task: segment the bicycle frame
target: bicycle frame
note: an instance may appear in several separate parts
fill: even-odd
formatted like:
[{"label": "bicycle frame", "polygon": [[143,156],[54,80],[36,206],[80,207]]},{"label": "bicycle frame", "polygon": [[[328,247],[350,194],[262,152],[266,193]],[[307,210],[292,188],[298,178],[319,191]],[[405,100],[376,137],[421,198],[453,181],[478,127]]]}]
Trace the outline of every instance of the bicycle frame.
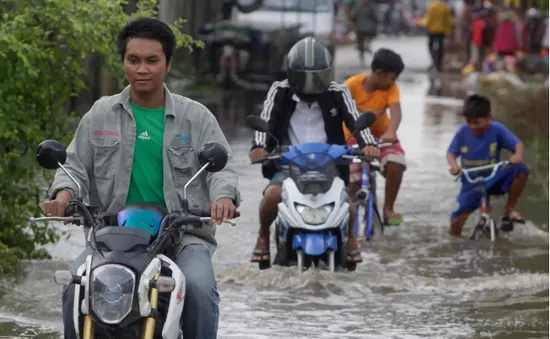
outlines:
[{"label": "bicycle frame", "polygon": [[[371,168],[371,163],[361,161],[362,168],[361,171],[361,186],[360,191],[367,195],[355,206],[356,216],[354,224],[354,233],[360,236],[366,236],[367,240],[373,236],[373,217],[374,213],[377,213],[374,201],[376,192],[372,192],[371,177],[376,174]],[[359,227],[359,220],[363,219],[365,223],[363,227]],[[361,207],[365,208],[365,213],[360,214]],[[364,203],[366,199],[366,204]]]},{"label": "bicycle frame", "polygon": [[[491,241],[495,241],[496,235],[496,227],[495,222],[490,213],[488,193],[484,183],[494,178],[500,168],[509,164],[509,161],[502,161],[498,163],[475,167],[461,170],[461,173],[468,182],[474,184],[480,184],[482,189],[481,205],[480,207],[481,215],[471,234],[470,239],[475,241],[478,231],[484,231],[485,226],[489,227]],[[483,171],[492,169],[491,174],[485,177],[479,176],[473,179],[470,174],[477,172]]]}]

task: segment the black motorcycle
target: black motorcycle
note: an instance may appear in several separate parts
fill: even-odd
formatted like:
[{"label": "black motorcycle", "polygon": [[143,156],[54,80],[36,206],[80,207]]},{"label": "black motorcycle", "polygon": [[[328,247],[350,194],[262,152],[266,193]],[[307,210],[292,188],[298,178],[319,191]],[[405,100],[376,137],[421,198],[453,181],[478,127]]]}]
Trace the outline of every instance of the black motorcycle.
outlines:
[{"label": "black motorcycle", "polygon": [[[187,198],[187,186],[204,171],[215,172],[222,170],[227,164],[228,154],[223,146],[214,142],[205,144],[198,155],[202,167],[184,187],[184,198],[182,211],[169,214],[163,207],[148,203],[128,205],[114,217],[102,214],[97,207],[84,204],[79,184],[64,167],[67,155],[64,147],[58,141],[46,140],[38,146],[36,157],[39,164],[46,169],[54,170],[60,168],[71,178],[78,188],[78,196],[70,202],[65,217],[52,217],[30,218],[31,223],[42,221],[61,221],[91,228],[87,238],[92,252],[74,276],[70,271],[56,271],[54,279],[57,284],[67,285],[74,284],[81,288],[75,288],[73,317],[76,333],[83,339],[106,338],[182,339],[180,318],[183,310],[185,293],[185,277],[173,260],[173,250],[188,226],[198,228],[210,220],[210,211],[190,208]],[[235,225],[235,220],[228,220],[228,224]],[[240,216],[236,210],[235,217]]]}]

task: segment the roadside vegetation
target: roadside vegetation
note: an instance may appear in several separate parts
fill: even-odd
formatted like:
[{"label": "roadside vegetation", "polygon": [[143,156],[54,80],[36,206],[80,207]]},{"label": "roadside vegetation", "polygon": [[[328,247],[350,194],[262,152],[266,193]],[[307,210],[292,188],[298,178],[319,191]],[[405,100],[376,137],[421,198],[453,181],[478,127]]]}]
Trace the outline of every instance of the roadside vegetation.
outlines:
[{"label": "roadside vegetation", "polygon": [[533,180],[539,184],[547,199],[549,194],[549,94],[548,87],[538,85],[524,90],[520,90],[509,87],[489,85],[483,87],[483,92],[492,98],[492,109],[496,119],[507,125],[525,144],[525,161],[532,173]]},{"label": "roadside vegetation", "polygon": [[[53,229],[44,225],[28,225],[28,216],[39,214],[40,190],[45,188],[40,182],[50,182],[54,173],[40,170],[34,159],[36,147],[42,140],[55,139],[66,145],[70,142],[75,128],[71,124],[75,113],[66,111],[68,102],[84,89],[82,59],[95,52],[101,56],[109,71],[123,81],[120,57],[117,52],[116,38],[121,28],[131,19],[137,17],[156,17],[157,0],[139,0],[137,11],[129,15],[123,11],[127,0],[2,0],[0,7],[0,125],[0,259],[0,276],[17,268],[20,259],[41,258],[47,257],[47,253],[38,249],[43,245],[57,241],[57,237]],[[183,21],[179,20],[172,25],[179,47],[191,48],[196,44],[191,37],[181,33],[180,28]]]}]

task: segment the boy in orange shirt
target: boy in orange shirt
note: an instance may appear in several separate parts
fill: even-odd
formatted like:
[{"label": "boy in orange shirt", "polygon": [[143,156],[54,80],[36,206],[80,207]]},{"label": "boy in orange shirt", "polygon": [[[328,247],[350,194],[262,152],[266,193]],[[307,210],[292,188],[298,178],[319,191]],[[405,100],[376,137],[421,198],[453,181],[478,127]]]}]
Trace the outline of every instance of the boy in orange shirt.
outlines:
[{"label": "boy in orange shirt", "polygon": [[[400,56],[391,50],[382,48],[374,54],[371,64],[372,72],[352,76],[343,83],[348,87],[359,111],[364,112],[371,111],[378,115],[376,121],[370,128],[372,135],[381,142],[390,142],[398,140],[396,135],[401,119],[400,96],[396,80],[405,67]],[[387,225],[399,226],[403,220],[402,215],[394,212],[394,205],[406,167],[405,154],[400,144],[396,142],[392,146],[381,148],[381,154],[379,160],[386,179],[385,194],[385,200],[383,210],[384,220]],[[350,164],[350,182],[348,186],[348,193],[352,196],[360,189],[361,175],[361,164]],[[352,134],[344,124],[344,131],[346,139]],[[352,138],[348,143],[355,144],[356,140]],[[386,112],[389,107],[391,119]]]}]

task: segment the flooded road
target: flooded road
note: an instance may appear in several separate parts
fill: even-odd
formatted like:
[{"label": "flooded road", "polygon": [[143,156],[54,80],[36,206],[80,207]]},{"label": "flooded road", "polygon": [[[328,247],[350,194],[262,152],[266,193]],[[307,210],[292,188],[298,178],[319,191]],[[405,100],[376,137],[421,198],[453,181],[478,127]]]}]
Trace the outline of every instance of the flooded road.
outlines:
[{"label": "flooded road", "polygon": [[[364,262],[352,273],[331,273],[314,270],[298,275],[295,268],[274,268],[261,272],[249,260],[258,231],[257,208],[265,182],[258,167],[249,165],[247,156],[253,133],[242,125],[245,115],[259,112],[262,99],[236,93],[229,97],[204,102],[216,113],[230,140],[238,166],[242,196],[241,217],[237,227],[219,227],[217,237],[219,244],[214,260],[221,299],[219,338],[397,338],[401,339],[426,338],[548,338],[548,201],[541,200],[536,187],[529,187],[518,209],[529,221],[517,227],[511,235],[492,244],[485,239],[474,242],[464,239],[450,239],[447,235],[449,217],[459,186],[448,174],[444,152],[462,119],[458,112],[461,100],[430,96],[430,83],[424,75],[404,74],[400,83],[403,114],[399,135],[407,155],[408,167],[395,209],[405,214],[405,223],[397,228],[387,228],[383,239],[362,245]],[[84,240],[80,229],[58,226],[65,234],[61,242],[48,248],[55,260],[24,263],[24,272],[0,283],[0,338],[60,338],[60,300],[61,288],[52,282],[53,271],[64,268],[81,251]],[[503,199],[496,201],[495,216],[500,212]],[[382,185],[378,184],[378,197],[383,197]],[[468,230],[474,221],[472,217],[468,223]]]}]

